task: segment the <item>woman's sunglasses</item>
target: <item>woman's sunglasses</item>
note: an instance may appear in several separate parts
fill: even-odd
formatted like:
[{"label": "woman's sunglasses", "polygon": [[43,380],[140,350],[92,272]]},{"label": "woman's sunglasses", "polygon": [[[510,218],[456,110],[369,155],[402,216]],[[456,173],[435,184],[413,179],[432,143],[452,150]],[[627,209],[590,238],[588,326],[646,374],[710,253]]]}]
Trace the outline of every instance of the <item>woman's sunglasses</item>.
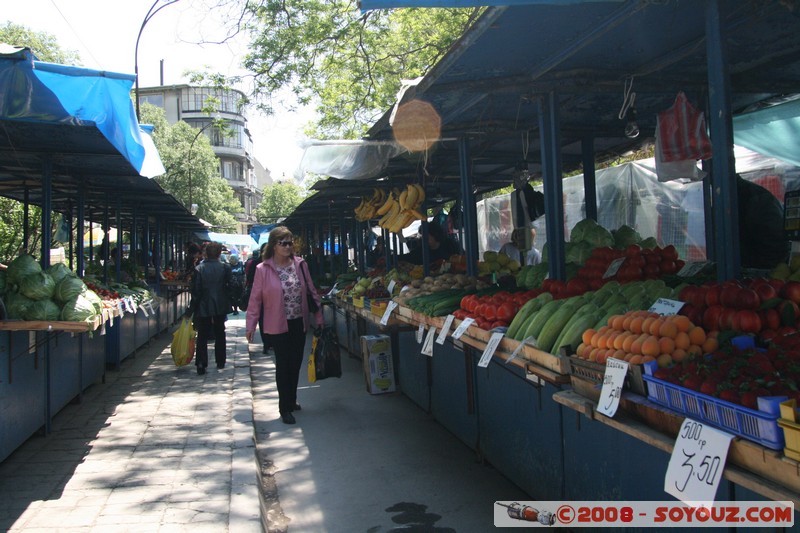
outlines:
[{"label": "woman's sunglasses", "polygon": [[293,245],[293,241],[289,240],[287,241],[278,241],[277,244],[284,247],[291,246]]}]

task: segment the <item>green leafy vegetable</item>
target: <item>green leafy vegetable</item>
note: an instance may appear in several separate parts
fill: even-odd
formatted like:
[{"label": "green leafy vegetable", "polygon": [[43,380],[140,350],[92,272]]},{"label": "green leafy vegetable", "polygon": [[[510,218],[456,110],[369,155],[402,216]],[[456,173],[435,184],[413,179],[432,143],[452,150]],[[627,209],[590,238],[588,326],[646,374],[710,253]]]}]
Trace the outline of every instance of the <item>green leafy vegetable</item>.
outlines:
[{"label": "green leafy vegetable", "polygon": [[50,275],[40,271],[40,272],[28,275],[21,280],[19,284],[19,292],[33,300],[42,300],[52,298],[55,288],[55,283]]},{"label": "green leafy vegetable", "polygon": [[25,310],[23,316],[24,320],[32,320],[51,321],[58,320],[62,311],[57,304],[51,300],[47,299],[45,300],[33,301]]},{"label": "green leafy vegetable", "polygon": [[82,280],[76,277],[65,277],[57,283],[54,291],[53,298],[60,303],[64,303],[81,294],[88,290]]},{"label": "green leafy vegetable", "polygon": [[92,321],[97,313],[95,307],[87,298],[82,295],[78,295],[65,304],[61,312],[61,319],[65,321],[81,322],[86,321]]},{"label": "green leafy vegetable", "polygon": [[42,271],[41,267],[34,257],[29,254],[22,254],[9,263],[7,271],[7,281],[12,284],[19,284],[22,280],[24,278],[32,274],[41,273]]}]

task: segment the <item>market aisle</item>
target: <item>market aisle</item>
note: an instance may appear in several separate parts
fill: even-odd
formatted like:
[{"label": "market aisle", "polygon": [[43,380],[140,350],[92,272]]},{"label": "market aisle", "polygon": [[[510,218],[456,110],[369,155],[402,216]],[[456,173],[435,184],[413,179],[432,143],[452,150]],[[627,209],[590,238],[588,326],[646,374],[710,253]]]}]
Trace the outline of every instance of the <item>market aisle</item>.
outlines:
[{"label": "market aisle", "polygon": [[[298,423],[290,427],[279,420],[272,355],[262,355],[261,345],[250,345],[257,446],[268,473],[267,482],[276,485],[277,497],[269,501],[270,532],[350,533],[355,532],[383,533],[394,532],[484,533],[493,530],[494,502],[498,500],[531,500],[526,494],[491,467],[480,463],[475,453],[401,393],[373,396],[366,392],[361,362],[343,353],[343,377],[325,380],[309,385],[303,368],[298,395],[302,410],[294,413]],[[267,495],[276,489],[267,487]]]},{"label": "market aisle", "polygon": [[169,350],[172,333],[163,333],[123,362],[121,371],[107,371],[106,383],[90,386],[80,404],[69,405],[54,418],[52,432],[46,437],[33,437],[0,465],[0,530],[35,532],[39,531],[94,532],[229,532],[241,533],[261,531],[254,450],[249,360],[243,331],[232,322],[228,326],[228,365],[220,372],[213,366],[205,376],[197,376],[194,366],[175,368]]}]

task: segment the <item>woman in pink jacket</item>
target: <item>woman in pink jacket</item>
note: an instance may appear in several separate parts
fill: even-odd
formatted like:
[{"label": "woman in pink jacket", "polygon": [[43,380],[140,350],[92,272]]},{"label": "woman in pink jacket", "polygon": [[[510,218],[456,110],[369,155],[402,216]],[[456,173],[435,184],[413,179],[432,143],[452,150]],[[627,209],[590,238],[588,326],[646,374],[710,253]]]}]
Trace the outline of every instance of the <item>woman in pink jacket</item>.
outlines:
[{"label": "woman in pink jacket", "polygon": [[267,244],[260,263],[257,267],[246,315],[246,339],[251,343],[260,317],[263,317],[263,331],[275,352],[276,380],[279,397],[279,410],[282,421],[287,424],[295,424],[295,419],[292,413],[301,409],[297,401],[297,389],[304,353],[306,335],[309,325],[308,294],[318,306],[315,315],[316,327],[324,326],[321,302],[311,280],[308,266],[303,259],[294,255],[293,236],[288,228],[280,226],[270,231]]}]

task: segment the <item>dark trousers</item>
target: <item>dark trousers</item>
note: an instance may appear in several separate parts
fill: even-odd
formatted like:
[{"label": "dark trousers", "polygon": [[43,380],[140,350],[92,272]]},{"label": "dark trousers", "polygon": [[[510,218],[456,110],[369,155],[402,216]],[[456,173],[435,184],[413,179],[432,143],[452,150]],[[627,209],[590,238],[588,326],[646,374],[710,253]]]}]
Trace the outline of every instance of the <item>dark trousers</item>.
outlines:
[{"label": "dark trousers", "polygon": [[209,317],[195,317],[195,327],[197,332],[196,347],[196,366],[208,367],[208,346],[209,338],[213,333],[215,353],[215,358],[217,366],[223,366],[226,361],[226,347],[225,324],[226,314]]},{"label": "dark trousers", "polygon": [[305,335],[303,328],[303,318],[288,319],[288,332],[274,335],[266,334],[267,339],[275,351],[276,382],[279,396],[279,412],[283,414],[291,412],[297,401],[297,388],[304,355]]}]

